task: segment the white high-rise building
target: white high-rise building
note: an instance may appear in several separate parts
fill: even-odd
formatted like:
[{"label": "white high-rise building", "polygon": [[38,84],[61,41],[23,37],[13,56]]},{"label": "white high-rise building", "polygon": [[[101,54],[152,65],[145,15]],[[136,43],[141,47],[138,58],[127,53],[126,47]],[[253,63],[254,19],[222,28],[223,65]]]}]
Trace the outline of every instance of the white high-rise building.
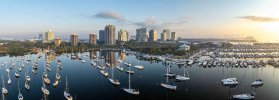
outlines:
[{"label": "white high-rise building", "polygon": [[164,28],[163,33],[166,33],[166,40],[171,40],[170,35],[170,30],[169,29],[165,29]]},{"label": "white high-rise building", "polygon": [[122,41],[125,42],[129,41],[129,34],[126,30],[122,29],[118,32],[118,41]]},{"label": "white high-rise building", "polygon": [[105,28],[105,44],[108,45],[114,45],[115,43],[115,26],[113,25],[107,25]]},{"label": "white high-rise building", "polygon": [[146,28],[142,28],[140,29],[136,29],[136,41],[141,42],[147,42],[148,38],[147,32]]},{"label": "white high-rise building", "polygon": [[167,34],[168,33],[165,32],[161,33],[161,41],[163,41],[163,42],[167,40]]},{"label": "white high-rise building", "polygon": [[152,30],[149,31],[149,42],[156,42],[158,38],[158,35],[156,31],[152,29]]},{"label": "white high-rise building", "polygon": [[171,40],[174,41],[176,40],[176,32],[171,32]]},{"label": "white high-rise building", "polygon": [[45,41],[48,42],[54,41],[55,37],[54,36],[54,32],[52,30],[48,30],[45,34]]}]

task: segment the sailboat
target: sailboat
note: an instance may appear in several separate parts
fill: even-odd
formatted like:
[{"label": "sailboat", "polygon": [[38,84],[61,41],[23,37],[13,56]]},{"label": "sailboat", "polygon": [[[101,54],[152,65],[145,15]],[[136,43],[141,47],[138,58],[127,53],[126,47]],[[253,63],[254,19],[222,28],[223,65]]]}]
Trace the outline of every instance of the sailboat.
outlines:
[{"label": "sailboat", "polygon": [[91,61],[91,65],[96,66],[96,63],[93,61]]},{"label": "sailboat", "polygon": [[67,78],[66,76],[66,87],[64,93],[64,97],[68,100],[72,100],[73,98],[69,93],[68,83]]},{"label": "sailboat", "polygon": [[[225,78],[225,79],[223,79],[221,81],[223,85],[237,85],[239,82],[237,81],[237,78],[235,78],[233,77],[233,78]],[[232,67],[231,67],[232,68]],[[231,70],[232,70],[232,69]]]},{"label": "sailboat", "polygon": [[97,68],[101,70],[104,70],[106,68],[103,66],[98,65]]},{"label": "sailboat", "polygon": [[22,68],[19,64],[18,69],[18,71],[21,72]]},{"label": "sailboat", "polygon": [[59,80],[60,80],[61,77],[59,73],[58,66],[57,68],[56,75],[56,79]]},{"label": "sailboat", "polygon": [[48,77],[45,64],[45,59],[44,62],[44,66],[43,79],[46,84],[50,84],[50,81]]},{"label": "sailboat", "polygon": [[[258,87],[262,86],[264,82],[262,79],[257,79],[258,69],[256,70],[257,72],[253,75],[255,76],[256,74],[256,80],[253,82],[252,82],[251,86]],[[254,78],[253,77],[253,79],[254,79]]]},{"label": "sailboat", "polygon": [[103,63],[103,61],[102,59],[100,65],[97,66],[98,69],[103,70],[105,69],[105,67]]},{"label": "sailboat", "polygon": [[128,81],[129,87],[127,88],[123,88],[121,89],[130,94],[136,95],[139,95],[140,92],[135,89],[132,89],[131,87],[131,83],[130,74],[128,74]]},{"label": "sailboat", "polygon": [[18,89],[19,93],[18,96],[18,100],[23,100],[23,96],[20,91],[19,82],[18,85]]},{"label": "sailboat", "polygon": [[166,72],[165,76],[170,77],[175,77],[175,74],[170,72],[170,68],[171,70],[170,65],[169,63],[169,65],[166,70],[167,70],[167,74]]},{"label": "sailboat", "polygon": [[15,75],[16,76],[14,77],[19,78],[19,74],[16,70]]},{"label": "sailboat", "polygon": [[127,71],[125,71],[129,74],[133,74],[135,72],[129,69],[131,68],[128,66],[129,67]]},{"label": "sailboat", "polygon": [[100,70],[101,74],[105,76],[105,77],[109,77],[108,76],[109,73],[104,70]]},{"label": "sailboat", "polygon": [[28,91],[30,88],[30,86],[26,80],[25,82],[25,87]]},{"label": "sailboat", "polygon": [[183,76],[179,75],[176,76],[176,80],[183,81],[191,79],[189,77],[188,69],[187,72],[187,78],[185,75],[185,65],[183,68],[183,74],[184,72]]},{"label": "sailboat", "polygon": [[264,81],[260,79],[255,80],[253,83],[252,81],[252,86],[259,86],[263,85]]},{"label": "sailboat", "polygon": [[140,65],[138,60],[138,65],[134,66],[136,68],[141,70],[144,69],[144,66]]},{"label": "sailboat", "polygon": [[8,91],[5,87],[5,85],[3,75],[2,76],[2,83],[3,81],[2,85],[3,83],[2,90],[2,94],[7,95],[8,93]]},{"label": "sailboat", "polygon": [[[161,83],[160,85],[165,88],[171,90],[176,90],[176,87],[178,87],[174,84],[169,84],[168,80],[169,78],[170,77],[166,77],[166,83]],[[164,75],[169,76],[172,74],[169,74],[169,71],[167,67],[167,73]]]},{"label": "sailboat", "polygon": [[117,62],[122,63],[122,60],[120,59],[118,59]]},{"label": "sailboat", "polygon": [[133,65],[129,62],[124,62],[124,66],[125,65],[129,67]]},{"label": "sailboat", "polygon": [[87,62],[85,60],[81,60],[82,64],[83,63]]},{"label": "sailboat", "polygon": [[111,75],[112,73],[111,78],[108,78],[111,83],[115,85],[120,85],[120,82],[119,81],[114,79],[114,69],[113,71],[114,68],[112,66],[111,71]]},{"label": "sailboat", "polygon": [[59,84],[59,80],[58,82],[57,78],[53,84],[54,88],[55,87]]},{"label": "sailboat", "polygon": [[3,62],[5,63],[6,70],[9,74],[10,71],[7,67],[7,62]]},{"label": "sailboat", "polygon": [[[27,83],[30,82],[31,79],[30,76],[29,77],[26,73],[28,72],[25,72],[25,87],[28,91],[30,89],[30,85]],[[28,69],[28,64],[27,66],[27,71]]]},{"label": "sailboat", "polygon": [[117,69],[121,71],[125,70],[124,69],[124,68],[120,66],[120,64],[116,66]]},{"label": "sailboat", "polygon": [[9,86],[11,83],[10,75],[8,71],[8,81],[7,82]]},{"label": "sailboat", "polygon": [[26,81],[29,82],[31,81],[31,78],[28,74],[28,69],[29,71],[28,66],[27,64],[27,66],[26,69],[27,67],[25,75],[26,77]]},{"label": "sailboat", "polygon": [[[42,81],[43,86],[41,87],[42,91],[45,95],[49,95],[50,93],[48,89],[46,87],[44,82]],[[43,77],[42,75],[42,79],[45,79]]]},{"label": "sailboat", "polygon": [[256,94],[253,90],[252,93],[247,93],[236,95],[231,96],[235,99],[243,99],[248,100],[255,99],[255,96]]}]

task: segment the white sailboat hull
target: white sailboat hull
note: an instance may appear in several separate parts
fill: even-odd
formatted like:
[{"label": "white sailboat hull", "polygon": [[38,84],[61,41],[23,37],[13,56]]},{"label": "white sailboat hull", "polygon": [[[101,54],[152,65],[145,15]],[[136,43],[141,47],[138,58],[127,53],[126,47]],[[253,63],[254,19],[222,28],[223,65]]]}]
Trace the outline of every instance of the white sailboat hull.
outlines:
[{"label": "white sailboat hull", "polygon": [[171,90],[176,90],[176,85],[173,85],[162,83],[160,85],[165,88]]},{"label": "white sailboat hull", "polygon": [[256,97],[250,94],[241,94],[239,95],[233,95],[233,98],[236,99],[241,99],[250,100],[255,98]]},{"label": "white sailboat hull", "polygon": [[141,70],[145,68],[141,65],[137,65],[135,66],[134,67]]},{"label": "white sailboat hull", "polygon": [[51,94],[50,93],[48,89],[47,91],[47,89],[43,87],[41,88],[43,93],[47,95]]},{"label": "white sailboat hull", "polygon": [[8,94],[8,90],[7,89],[3,87],[2,90],[2,94],[6,94],[4,95]]},{"label": "white sailboat hull", "polygon": [[140,92],[135,90],[136,89],[132,89],[122,88],[125,92],[135,95],[139,95]]},{"label": "white sailboat hull", "polygon": [[72,96],[70,94],[65,91],[64,92],[64,97],[68,100],[73,100]]},{"label": "white sailboat hull", "polygon": [[189,80],[191,78],[187,77],[178,75],[176,76],[176,80],[182,81]]},{"label": "white sailboat hull", "polygon": [[116,67],[118,70],[123,71],[125,69],[123,67],[117,66]]},{"label": "white sailboat hull", "polygon": [[120,82],[118,80],[114,80],[110,78],[109,77],[109,81],[113,84],[116,85],[120,85]]}]

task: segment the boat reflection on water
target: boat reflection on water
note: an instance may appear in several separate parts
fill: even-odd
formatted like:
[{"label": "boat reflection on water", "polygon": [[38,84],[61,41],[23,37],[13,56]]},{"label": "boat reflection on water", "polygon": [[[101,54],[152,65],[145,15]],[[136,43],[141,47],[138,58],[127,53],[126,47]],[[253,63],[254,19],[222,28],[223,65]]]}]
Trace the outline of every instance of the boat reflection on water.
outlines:
[{"label": "boat reflection on water", "polygon": [[[39,54],[33,54],[25,55],[30,58],[28,63],[24,63],[24,65],[19,73],[17,64],[22,62],[15,62],[21,57],[12,57],[6,56],[0,57],[1,73],[3,73],[4,86],[10,93],[4,97],[8,100],[15,100],[21,98],[35,100],[46,98],[52,100],[62,100],[66,99],[71,100],[75,98],[74,95],[77,95],[77,99],[86,100],[93,98],[100,99],[107,99],[124,100],[131,99],[135,100],[150,99],[162,100],[171,99],[175,99],[179,100],[184,99],[203,99],[226,100],[236,98],[255,98],[260,100],[264,100],[268,96],[272,99],[279,99],[278,93],[279,87],[273,85],[279,83],[278,68],[268,65],[255,66],[258,62],[237,61],[237,62],[220,61],[216,59],[199,61],[195,60],[185,60],[170,59],[166,56],[150,55],[146,55],[131,51],[113,51],[109,50],[93,51],[87,52],[73,53],[61,55]],[[25,88],[24,82],[30,87],[28,92]],[[17,73],[19,78],[9,76]],[[16,64],[12,69],[8,67],[14,64]],[[228,84],[231,81],[238,84]],[[17,86],[17,82],[22,85]],[[1,90],[5,93],[5,88]],[[47,70],[48,67],[52,71]],[[10,85],[4,85],[8,83]],[[273,88],[271,91],[269,88]]]}]

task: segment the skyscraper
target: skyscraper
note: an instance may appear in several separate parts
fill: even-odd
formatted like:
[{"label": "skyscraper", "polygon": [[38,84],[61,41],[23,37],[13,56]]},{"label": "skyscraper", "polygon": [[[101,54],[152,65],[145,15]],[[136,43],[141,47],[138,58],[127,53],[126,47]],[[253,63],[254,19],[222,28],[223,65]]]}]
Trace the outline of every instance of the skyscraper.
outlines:
[{"label": "skyscraper", "polygon": [[105,30],[99,30],[99,42],[104,43],[105,41]]},{"label": "skyscraper", "polygon": [[74,34],[70,35],[71,46],[78,46],[78,36],[75,32]]},{"label": "skyscraper", "polygon": [[90,34],[89,35],[89,44],[93,45],[97,45],[97,39],[96,41],[97,35],[93,33],[92,33]]},{"label": "skyscraper", "polygon": [[107,25],[105,28],[105,44],[108,45],[114,45],[115,43],[115,26],[113,25]]},{"label": "skyscraper", "polygon": [[166,40],[170,40],[171,39],[170,36],[170,30],[168,29],[164,29],[163,32],[164,33],[166,34]]},{"label": "skyscraper", "polygon": [[147,42],[148,37],[146,28],[142,28],[140,29],[136,29],[136,41],[141,42]]},{"label": "skyscraper", "polygon": [[167,34],[168,33],[165,32],[161,33],[161,41],[163,41],[163,42],[167,40]]},{"label": "skyscraper", "polygon": [[48,30],[45,34],[45,41],[48,42],[55,40],[54,39],[54,32],[52,30]]},{"label": "skyscraper", "polygon": [[118,32],[118,41],[122,41],[127,42],[129,39],[128,40],[129,34],[126,30],[122,29]]},{"label": "skyscraper", "polygon": [[54,42],[56,47],[60,47],[61,43],[62,42],[60,38],[56,38]]},{"label": "skyscraper", "polygon": [[176,40],[176,33],[175,32],[171,32],[171,40],[174,41]]},{"label": "skyscraper", "polygon": [[44,40],[44,37],[42,33],[40,33],[38,39],[40,40]]},{"label": "skyscraper", "polygon": [[149,42],[153,42],[157,41],[158,37],[158,35],[156,31],[152,29],[152,30],[149,31]]}]

